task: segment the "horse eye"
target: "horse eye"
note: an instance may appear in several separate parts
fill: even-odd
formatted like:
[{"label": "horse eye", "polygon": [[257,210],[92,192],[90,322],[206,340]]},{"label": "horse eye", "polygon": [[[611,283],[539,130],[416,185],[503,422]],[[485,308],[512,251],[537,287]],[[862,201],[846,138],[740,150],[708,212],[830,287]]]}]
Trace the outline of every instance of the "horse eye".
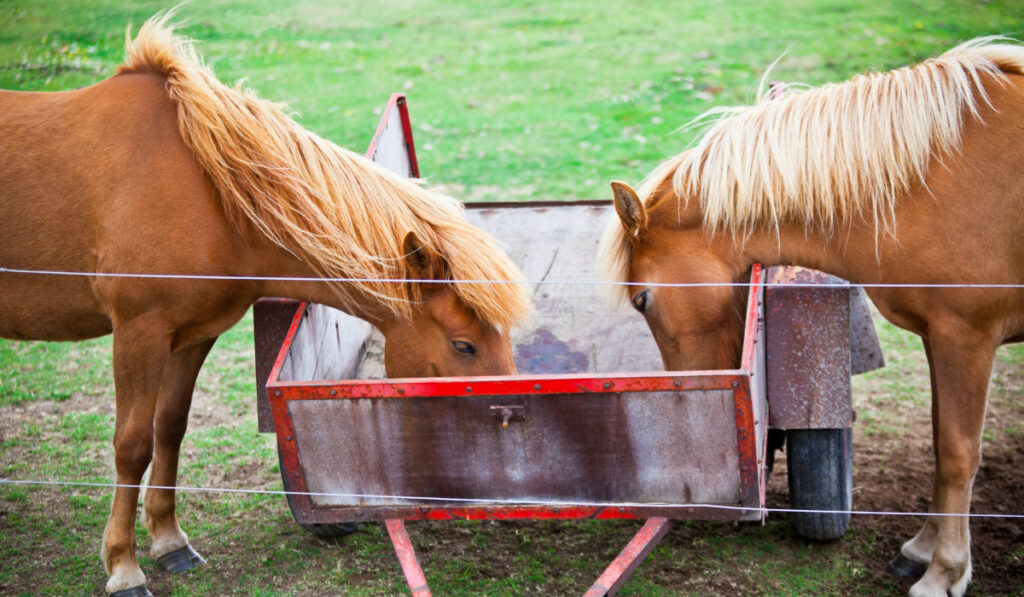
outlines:
[{"label": "horse eye", "polygon": [[455,349],[456,350],[461,353],[470,355],[475,354],[476,350],[474,346],[468,342],[462,341],[452,341],[452,344]]},{"label": "horse eye", "polygon": [[633,297],[631,302],[635,309],[641,313],[644,313],[647,307],[650,289],[642,291]]}]

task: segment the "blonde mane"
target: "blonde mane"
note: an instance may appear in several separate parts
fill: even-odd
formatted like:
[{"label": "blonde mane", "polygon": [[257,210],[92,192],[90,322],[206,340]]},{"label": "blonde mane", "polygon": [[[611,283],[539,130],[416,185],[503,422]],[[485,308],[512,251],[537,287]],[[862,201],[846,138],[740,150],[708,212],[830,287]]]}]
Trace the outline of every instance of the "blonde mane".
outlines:
[{"label": "blonde mane", "polygon": [[504,330],[522,322],[532,310],[520,271],[486,233],[467,222],[462,206],[454,199],[427,191],[413,182],[381,169],[365,158],[321,138],[299,126],[279,106],[257,98],[253,92],[223,85],[200,59],[191,42],[175,36],[168,11],[145,22],[134,41],[128,38],[126,62],[117,72],[155,72],[166,76],[168,94],[177,103],[179,132],[217,188],[225,213],[242,232],[250,225],[284,249],[299,257],[324,277],[361,279],[348,285],[335,284],[341,300],[353,304],[353,286],[360,292],[378,297],[397,317],[411,316],[413,303],[421,299],[419,285],[386,281],[412,277],[402,247],[406,233],[413,231],[425,246],[444,259],[452,280],[493,280],[513,283],[452,284],[457,295],[489,325]]},{"label": "blonde mane", "polygon": [[[858,216],[873,225],[879,234],[895,234],[895,205],[915,185],[923,184],[930,162],[958,150],[965,116],[979,117],[979,106],[989,103],[985,84],[1004,81],[1007,73],[1024,74],[1024,46],[995,43],[1002,38],[986,37],[964,43],[936,58],[889,72],[861,75],[843,83],[790,92],[775,100],[765,93],[756,105],[713,109],[695,120],[718,117],[694,147],[662,163],[637,190],[644,203],[669,176],[679,201],[699,200],[705,229],[745,236],[757,228],[778,231],[781,222],[802,222],[829,235]],[[624,281],[629,274],[630,244],[617,218],[611,219],[602,238],[599,260],[602,271],[611,280]]]}]

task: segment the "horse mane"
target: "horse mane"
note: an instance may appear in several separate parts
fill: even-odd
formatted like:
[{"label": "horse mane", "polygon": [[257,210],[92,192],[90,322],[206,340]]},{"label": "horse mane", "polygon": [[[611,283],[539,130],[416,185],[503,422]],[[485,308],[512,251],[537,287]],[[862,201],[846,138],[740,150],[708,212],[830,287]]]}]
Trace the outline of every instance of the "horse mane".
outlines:
[{"label": "horse mane", "polygon": [[462,205],[454,199],[432,192],[302,128],[276,104],[257,98],[253,91],[224,86],[199,57],[191,41],[177,37],[169,23],[173,10],[154,16],[143,25],[133,42],[128,35],[126,60],[117,73],[154,72],[166,77],[168,95],[177,103],[179,132],[215,185],[226,215],[243,234],[251,226],[325,277],[359,279],[335,286],[343,303],[354,304],[353,288],[378,298],[398,317],[410,317],[413,303],[422,299],[421,285],[388,281],[413,278],[403,251],[403,239],[412,230],[426,247],[443,258],[452,280],[491,280],[511,283],[453,284],[454,292],[486,322],[494,328],[507,329],[522,322],[532,310],[521,273],[488,234],[467,222]]},{"label": "horse mane", "polygon": [[[965,115],[980,118],[979,107],[989,102],[985,88],[986,78],[1003,84],[1007,73],[1024,74],[1024,47],[999,42],[1004,38],[984,36],[959,45],[938,57],[886,73],[871,73],[818,88],[793,90],[778,99],[765,92],[753,106],[715,108],[694,119],[694,123],[716,118],[695,146],[661,164],[637,189],[646,204],[669,176],[677,199],[685,203],[696,197],[703,209],[703,227],[710,232],[725,231],[744,238],[757,228],[778,231],[782,222],[802,222],[828,235],[860,216],[876,228],[876,234],[895,234],[895,207],[898,200],[916,185],[923,185],[930,162],[958,151]],[[624,281],[628,273],[631,246],[617,218],[611,218],[602,239],[599,259],[602,272],[612,280]]]}]

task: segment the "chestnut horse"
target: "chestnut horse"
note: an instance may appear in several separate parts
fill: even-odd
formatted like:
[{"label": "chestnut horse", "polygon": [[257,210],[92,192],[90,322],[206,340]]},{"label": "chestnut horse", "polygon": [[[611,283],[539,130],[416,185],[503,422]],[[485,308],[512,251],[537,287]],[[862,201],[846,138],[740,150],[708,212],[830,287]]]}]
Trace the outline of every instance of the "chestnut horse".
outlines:
[{"label": "chestnut horse", "polygon": [[623,287],[623,294],[647,319],[668,370],[734,368],[742,332],[737,314],[744,295],[727,286],[665,287],[656,283],[729,283],[747,280],[752,263],[801,265],[828,272],[857,283],[887,285],[866,290],[886,319],[921,336],[931,371],[934,454],[936,466],[932,513],[957,515],[928,517],[923,529],[904,545],[889,570],[918,578],[911,595],[963,595],[971,575],[968,518],[972,484],[980,459],[980,445],[989,378],[997,346],[1024,338],[1024,48],[989,38],[971,41],[917,66],[862,76],[847,82],[765,99],[754,106],[726,109],[693,148],[665,162],[635,191],[623,183],[612,183],[617,214],[604,232],[600,258],[603,270],[611,279],[638,284]]},{"label": "chestnut horse", "polygon": [[[149,20],[128,47],[126,62],[113,77],[85,89],[58,93],[0,92],[0,219],[4,224],[0,266],[19,273],[0,272],[0,336],[17,339],[77,340],[113,333],[113,363],[116,393],[115,463],[117,484],[100,554],[108,572],[107,593],[146,596],[145,577],[136,559],[134,529],[140,482],[150,464],[149,485],[173,487],[196,374],[217,337],[238,321],[257,297],[287,297],[330,305],[367,320],[381,330],[386,340],[386,370],[391,377],[515,373],[509,333],[532,309],[521,284],[453,284],[453,280],[521,280],[519,271],[488,235],[467,223],[458,201],[429,192],[301,128],[275,105],[219,83],[188,43],[175,37],[165,14]],[[143,519],[152,539],[152,555],[165,567],[179,571],[201,563],[177,522],[173,489],[145,492]],[[222,276],[236,279],[37,275],[22,270],[57,270],[70,272]]]}]

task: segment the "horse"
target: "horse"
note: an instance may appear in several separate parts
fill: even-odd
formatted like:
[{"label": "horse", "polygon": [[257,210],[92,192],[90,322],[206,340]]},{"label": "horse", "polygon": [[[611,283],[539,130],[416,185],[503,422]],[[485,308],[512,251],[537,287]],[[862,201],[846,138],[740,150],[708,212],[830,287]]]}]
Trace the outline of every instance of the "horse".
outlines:
[{"label": "horse", "polygon": [[[133,41],[128,34],[126,60],[112,77],[80,90],[52,93],[0,92],[0,219],[5,227],[0,253],[0,336],[14,339],[74,341],[113,333],[113,366],[116,396],[115,451],[116,479],[112,508],[102,541],[101,556],[109,576],[105,592],[120,597],[150,594],[136,556],[134,527],[141,479],[151,464],[145,495],[142,519],[153,540],[151,554],[166,570],[183,571],[203,563],[177,522],[173,488],[196,375],[216,338],[239,320],[258,297],[277,296],[325,304],[369,321],[385,335],[385,370],[390,377],[515,374],[509,331],[527,320],[532,308],[519,271],[490,236],[467,222],[461,203],[379,168],[366,159],[306,131],[278,106],[238,87],[224,86],[201,60],[191,42],[177,37],[168,12],[149,18]],[[90,275],[41,275],[42,270]],[[496,284],[455,283],[459,281],[506,281]]]},{"label": "horse", "polygon": [[[705,129],[690,148],[660,164],[635,190],[628,184],[612,181],[615,211],[601,238],[598,258],[603,274],[620,284],[618,294],[646,318],[667,370],[735,368],[742,334],[740,315],[745,294],[734,285],[749,280],[751,264],[807,266],[862,284],[885,319],[920,336],[930,365],[935,475],[930,517],[888,566],[890,572],[915,579],[910,595],[963,595],[971,578],[968,514],[974,477],[980,461],[980,443],[994,353],[1000,344],[1024,341],[1024,72],[1024,48],[1000,38],[974,39],[917,65],[861,75],[845,82],[785,93],[763,93],[755,104],[706,112]],[[670,286],[684,281],[697,287]]]}]

